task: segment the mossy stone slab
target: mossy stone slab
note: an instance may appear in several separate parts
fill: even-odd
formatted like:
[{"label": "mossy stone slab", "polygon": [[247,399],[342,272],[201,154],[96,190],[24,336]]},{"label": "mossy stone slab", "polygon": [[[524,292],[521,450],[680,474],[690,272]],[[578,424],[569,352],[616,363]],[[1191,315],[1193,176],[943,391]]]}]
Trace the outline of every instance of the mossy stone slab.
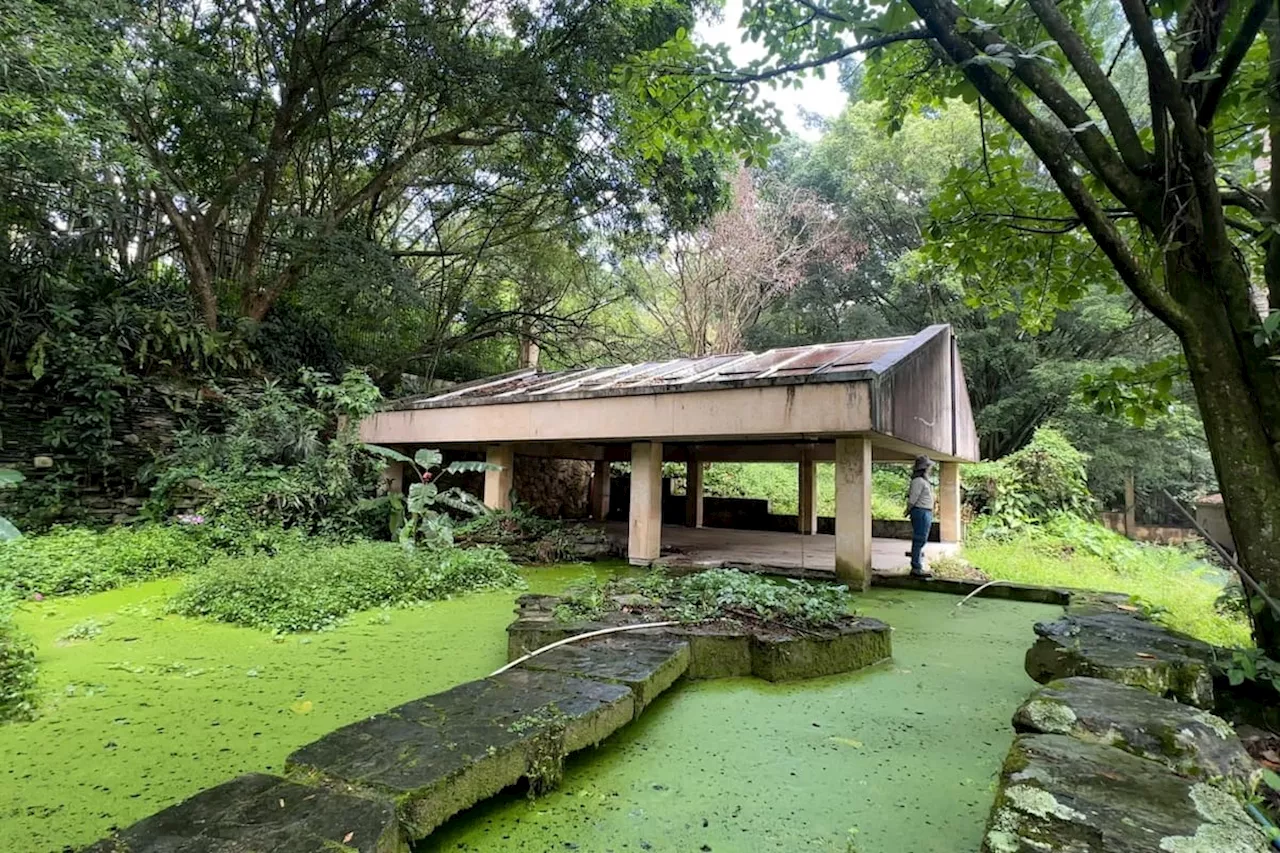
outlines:
[{"label": "mossy stone slab", "polygon": [[85,849],[84,853],[336,853],[409,853],[392,802],[370,799],[325,788],[303,786],[278,777],[264,774],[248,774],[204,791],[183,802],[155,814]]},{"label": "mossy stone slab", "polygon": [[688,626],[672,632],[687,640],[690,647],[690,664],[685,676],[694,679],[705,679],[748,676],[752,674],[752,646],[751,637],[740,624],[729,622],[711,622]]},{"label": "mossy stone slab", "polygon": [[1101,679],[1078,677],[1053,682],[1033,694],[1014,714],[1014,727],[1021,732],[1069,735],[1090,742],[1112,746],[1165,765],[1183,775],[1208,781],[1229,780],[1250,788],[1260,775],[1257,764],[1251,759],[1229,723],[1201,709],[1156,696],[1144,690]]},{"label": "mossy stone slab", "polygon": [[1078,853],[1257,853],[1265,848],[1265,836],[1249,818],[1240,803],[1222,788],[1178,775],[1166,767],[1117,749],[1064,735],[1021,735],[1016,739],[1007,758],[982,848],[985,853],[1028,853],[1051,850]]},{"label": "mossy stone slab", "polygon": [[602,740],[634,718],[634,699],[626,686],[564,676],[557,673],[514,670],[500,676],[463,684],[443,693],[410,702],[386,712],[337,730],[290,755],[289,766],[296,773],[341,781],[396,798],[401,819],[412,838],[422,838],[454,814],[526,778],[536,785],[557,778],[564,755]]},{"label": "mossy stone slab", "polygon": [[815,630],[806,633],[757,631],[752,637],[752,674],[768,681],[782,681],[817,677],[858,670],[888,659],[892,656],[891,631],[887,623],[868,617],[857,617],[846,620],[834,627]]},{"label": "mossy stone slab", "polygon": [[623,685],[631,690],[635,698],[634,711],[636,715],[685,673],[689,665],[689,644],[684,640],[668,635],[642,635],[637,632],[630,632],[624,635],[611,635],[573,643],[552,650],[529,660],[521,667],[529,670],[554,672]]},{"label": "mossy stone slab", "polygon": [[1212,646],[1132,615],[1120,612],[1100,612],[1083,615],[1069,615],[1053,622],[1036,623],[1035,631],[1039,638],[1027,652],[1025,666],[1027,673],[1040,683],[1076,676],[1102,678],[1144,689],[1152,693],[1204,708],[1212,708],[1214,701],[1213,679],[1218,657],[1229,657]]}]

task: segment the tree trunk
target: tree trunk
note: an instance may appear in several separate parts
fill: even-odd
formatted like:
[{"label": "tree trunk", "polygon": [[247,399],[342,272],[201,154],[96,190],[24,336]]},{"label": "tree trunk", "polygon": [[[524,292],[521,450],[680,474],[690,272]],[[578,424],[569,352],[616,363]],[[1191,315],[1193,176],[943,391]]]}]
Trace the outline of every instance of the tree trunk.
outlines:
[{"label": "tree trunk", "polygon": [[[1207,282],[1196,273],[1207,267],[1192,257],[1172,257],[1168,268],[1171,290],[1178,293],[1196,322],[1180,336],[1202,416],[1210,450],[1240,564],[1275,598],[1280,598],[1280,446],[1268,433],[1267,412],[1280,403],[1280,385],[1273,371],[1258,371],[1252,338],[1235,332],[1219,293],[1247,284],[1247,272],[1242,268],[1235,269],[1236,282]],[[1273,655],[1280,654],[1280,617],[1268,609],[1254,616],[1257,643]]]}]

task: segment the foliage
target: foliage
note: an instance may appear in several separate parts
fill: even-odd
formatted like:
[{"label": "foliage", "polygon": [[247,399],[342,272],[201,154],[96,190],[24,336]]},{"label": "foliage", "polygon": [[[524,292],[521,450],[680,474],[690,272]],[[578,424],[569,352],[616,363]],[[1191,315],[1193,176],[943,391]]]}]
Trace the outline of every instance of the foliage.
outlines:
[{"label": "foliage", "polygon": [[82,528],[56,528],[46,534],[26,536],[0,544],[0,592],[8,590],[24,596],[35,594],[46,595],[79,594],[107,590],[133,582],[196,569],[208,560],[211,550],[196,536],[178,527],[151,524],[138,527],[115,527],[100,533]]},{"label": "foliage", "polygon": [[989,535],[1011,532],[1062,513],[1079,516],[1088,514],[1094,503],[1088,489],[1086,467],[1087,457],[1075,448],[1060,431],[1049,427],[1040,427],[1025,447],[1001,460],[964,466],[961,471],[968,504],[984,516],[978,529]]},{"label": "foliage", "polygon": [[1231,686],[1239,686],[1246,681],[1255,682],[1268,682],[1280,694],[1280,662],[1271,659],[1258,649],[1240,649],[1233,652],[1231,661],[1227,666],[1227,675]]},{"label": "foliage", "polygon": [[485,508],[473,495],[458,487],[440,488],[439,478],[453,474],[487,471],[498,467],[485,462],[455,461],[441,468],[443,457],[438,450],[418,449],[412,458],[386,447],[365,445],[370,452],[389,460],[407,465],[415,473],[406,498],[394,491],[384,499],[390,512],[389,528],[400,544],[410,546],[421,542],[431,545],[451,545],[453,541],[453,521],[444,508],[452,509],[473,516],[485,512]]},{"label": "foliage", "polygon": [[1250,646],[1249,623],[1244,614],[1219,612],[1214,604],[1227,580],[1225,573],[1203,561],[1195,549],[1135,543],[1093,522],[1069,516],[1058,516],[1043,525],[1031,525],[999,537],[970,537],[962,553],[977,568],[994,579],[1031,584],[1126,593],[1132,596],[1167,626],[1215,644],[1230,647]]},{"label": "foliage", "polygon": [[216,556],[203,571],[191,576],[170,604],[174,612],[279,632],[316,631],[332,626],[349,613],[370,607],[406,605],[445,598],[455,594],[519,585],[521,579],[505,554],[497,548],[424,547],[407,550],[394,543],[361,542],[315,548],[287,548],[274,555],[260,554],[240,557]]},{"label": "foliage", "polygon": [[601,535],[586,526],[536,516],[517,504],[511,510],[483,512],[458,525],[454,531],[456,542],[465,545],[491,545],[503,549],[517,561],[543,564],[567,562],[582,559],[582,554],[578,546],[582,539]]},{"label": "foliage", "polygon": [[326,535],[348,536],[375,531],[372,515],[361,502],[374,493],[380,467],[358,438],[358,420],[372,412],[381,395],[361,371],[348,371],[337,384],[323,374],[303,370],[295,387],[272,379],[258,387],[229,389],[223,398],[227,418],[219,428],[190,424],[176,435],[172,453],[158,464],[160,471],[146,509],[153,517],[165,518],[185,502],[195,500],[198,511],[195,516],[226,544],[251,539],[257,531],[281,528]]},{"label": "foliage", "polygon": [[37,682],[37,666],[34,646],[29,637],[21,633],[13,621],[13,605],[0,590],[0,723],[29,719],[34,713]]},{"label": "foliage", "polygon": [[847,593],[840,585],[811,583],[792,579],[778,581],[762,575],[730,569],[713,569],[675,578],[657,570],[638,577],[622,577],[603,583],[593,577],[572,585],[556,610],[557,619],[597,619],[611,608],[614,596],[636,595],[652,602],[650,613],[660,618],[691,622],[728,619],[799,624],[807,627],[833,624],[850,613]]}]

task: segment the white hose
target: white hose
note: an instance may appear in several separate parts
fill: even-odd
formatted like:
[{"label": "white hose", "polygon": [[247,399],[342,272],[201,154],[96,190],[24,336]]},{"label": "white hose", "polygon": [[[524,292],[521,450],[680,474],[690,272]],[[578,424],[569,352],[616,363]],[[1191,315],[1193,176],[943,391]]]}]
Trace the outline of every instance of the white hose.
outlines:
[{"label": "white hose", "polygon": [[510,662],[492,673],[488,677],[492,678],[534,657],[558,647],[582,640],[609,634],[644,629],[669,627],[681,624],[678,620],[652,623],[640,623],[610,627],[568,637],[546,645],[515,660]]},{"label": "white hose", "polygon": [[965,603],[971,598],[977,595],[987,588],[997,584],[1006,583],[1006,581],[998,580],[992,580],[980,586],[974,590],[959,602],[956,606],[957,609]]}]

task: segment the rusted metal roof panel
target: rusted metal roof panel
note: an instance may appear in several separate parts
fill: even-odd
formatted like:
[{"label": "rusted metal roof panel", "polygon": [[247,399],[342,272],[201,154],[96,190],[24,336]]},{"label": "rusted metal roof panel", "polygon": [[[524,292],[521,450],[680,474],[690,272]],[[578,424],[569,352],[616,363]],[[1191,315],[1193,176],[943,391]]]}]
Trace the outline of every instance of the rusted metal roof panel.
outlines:
[{"label": "rusted metal roof panel", "polygon": [[800,383],[808,381],[852,381],[879,360],[908,346],[913,338],[897,337],[774,349],[763,352],[679,358],[668,361],[548,372],[526,371],[449,390],[436,395],[393,402],[392,408],[430,408],[487,402],[502,403],[524,400],[659,393],[697,388],[733,387],[745,384]]}]

